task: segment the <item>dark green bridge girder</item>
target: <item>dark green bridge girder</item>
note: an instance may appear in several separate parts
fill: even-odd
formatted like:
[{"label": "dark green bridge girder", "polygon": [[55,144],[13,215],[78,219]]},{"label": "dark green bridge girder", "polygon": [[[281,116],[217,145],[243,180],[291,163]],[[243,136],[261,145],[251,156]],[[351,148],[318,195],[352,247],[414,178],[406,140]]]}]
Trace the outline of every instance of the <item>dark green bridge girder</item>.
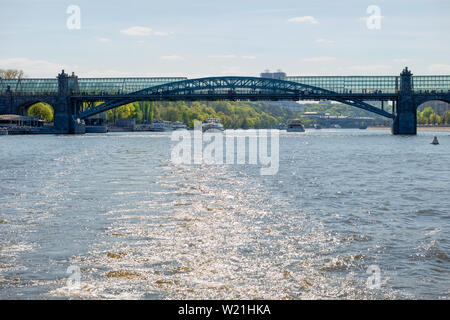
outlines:
[{"label": "dark green bridge girder", "polygon": [[[393,114],[364,102],[356,94],[340,93],[314,86],[291,81],[252,77],[210,77],[206,78],[193,79],[171,82],[124,94],[84,94],[74,95],[70,98],[75,102],[95,101],[105,101],[100,105],[86,110],[75,116],[82,119],[104,112],[122,105],[138,101],[165,101],[188,100],[246,100],[255,101],[270,100],[274,101],[285,100],[330,100],[339,102],[366,110],[388,118],[394,118]],[[395,94],[383,95],[376,93],[364,96],[369,100],[387,100],[395,98]]]}]

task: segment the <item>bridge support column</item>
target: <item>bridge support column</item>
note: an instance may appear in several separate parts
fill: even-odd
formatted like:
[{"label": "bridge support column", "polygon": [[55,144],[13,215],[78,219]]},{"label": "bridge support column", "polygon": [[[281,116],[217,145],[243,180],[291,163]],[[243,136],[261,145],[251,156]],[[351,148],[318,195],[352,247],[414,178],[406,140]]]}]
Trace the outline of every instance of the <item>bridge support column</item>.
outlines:
[{"label": "bridge support column", "polygon": [[85,134],[85,126],[75,117],[76,111],[74,106],[72,106],[70,98],[69,81],[69,76],[62,71],[58,76],[58,100],[55,106],[54,121],[55,128],[57,129],[58,133],[69,134]]},{"label": "bridge support column", "polygon": [[394,111],[395,115],[392,128],[392,133],[395,135],[417,135],[417,113],[416,115],[417,106],[414,100],[414,97],[412,89],[412,73],[406,67],[401,74],[401,79],[399,95],[398,101],[395,103],[396,107]]},{"label": "bridge support column", "polygon": [[17,112],[14,107],[13,98],[11,90],[9,84],[7,87],[6,94],[1,96],[0,97],[0,114],[16,114]]},{"label": "bridge support column", "polygon": [[417,117],[416,113],[417,107],[412,98],[413,97],[404,97],[400,96],[397,106],[393,123],[392,132],[395,135],[417,135]]}]

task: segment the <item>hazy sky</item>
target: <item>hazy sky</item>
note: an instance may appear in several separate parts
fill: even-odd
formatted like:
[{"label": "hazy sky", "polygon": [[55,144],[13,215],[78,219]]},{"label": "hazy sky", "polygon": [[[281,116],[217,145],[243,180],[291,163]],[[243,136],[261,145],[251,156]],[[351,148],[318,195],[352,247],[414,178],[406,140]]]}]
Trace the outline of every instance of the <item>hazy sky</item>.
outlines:
[{"label": "hazy sky", "polygon": [[[289,75],[397,75],[406,64],[416,74],[450,74],[450,0],[387,0],[383,1],[345,0],[295,0],[230,0],[224,1],[202,0],[93,1],[35,0],[0,0],[0,68],[22,68],[29,77],[54,77],[63,67],[68,73],[73,71],[81,77],[118,76],[181,76],[194,77],[218,75],[257,75],[265,69],[281,69]],[[68,29],[67,20],[74,15],[66,11],[71,4],[80,7],[80,29]],[[372,15],[369,24],[374,27],[379,15],[380,29],[368,28],[366,19]],[[373,11],[366,13],[370,5],[379,6],[380,15]],[[70,19],[70,26],[76,26],[76,20]]]}]

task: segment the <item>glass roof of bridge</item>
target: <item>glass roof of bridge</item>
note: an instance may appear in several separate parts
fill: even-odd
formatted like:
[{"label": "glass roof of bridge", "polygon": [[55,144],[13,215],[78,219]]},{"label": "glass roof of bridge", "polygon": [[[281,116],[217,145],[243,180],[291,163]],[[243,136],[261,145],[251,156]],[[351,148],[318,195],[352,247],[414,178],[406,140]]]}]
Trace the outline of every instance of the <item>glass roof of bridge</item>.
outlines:
[{"label": "glass roof of bridge", "polygon": [[[291,81],[322,88],[341,93],[396,93],[400,85],[400,76],[288,76],[284,80]],[[188,79],[181,77],[167,77],[165,78],[78,78],[78,84],[80,93],[87,93],[100,94],[104,93],[117,94],[130,93],[150,87],[172,82]],[[4,80],[0,78],[0,93],[5,93],[9,85],[12,92],[33,94],[54,93],[58,91],[58,79],[26,79]],[[442,91],[446,92],[450,90],[450,76],[413,76],[413,87],[415,91]]]},{"label": "glass roof of bridge", "polygon": [[150,87],[178,81],[186,80],[188,78],[178,77],[173,77],[171,78],[102,78],[104,79],[96,78],[82,78],[78,79],[78,83],[80,92],[106,92],[116,94],[130,93],[144,89]]},{"label": "glass roof of bridge", "polygon": [[38,93],[47,92],[51,93],[58,92],[58,83],[57,79],[19,79],[21,80],[14,79],[9,80],[0,80],[0,92],[5,92],[9,86],[11,91],[13,92]]},{"label": "glass roof of bridge", "polygon": [[[400,82],[400,76],[287,76],[284,80],[296,82],[321,88],[340,93],[395,93],[399,90]],[[442,91],[446,92],[450,90],[450,76],[413,76],[413,89],[416,91]]]},{"label": "glass roof of bridge", "polygon": [[371,76],[372,77],[364,76],[290,76],[283,79],[321,88],[340,93],[374,93],[378,92],[385,93],[394,93],[399,90],[399,76],[379,76],[377,77]]},{"label": "glass roof of bridge", "polygon": [[450,76],[413,76],[413,85],[414,91],[442,91],[446,92],[450,91]]},{"label": "glass roof of bridge", "polygon": [[[109,93],[113,94],[122,93],[130,93],[150,87],[183,80],[188,79],[181,77],[162,77],[160,78],[79,78],[78,81],[79,91],[82,93]],[[11,80],[4,80],[0,79],[0,92],[5,92],[8,86],[10,86],[11,91],[23,93],[54,93],[58,91],[58,79],[29,79],[25,78],[19,80],[15,79]]]}]

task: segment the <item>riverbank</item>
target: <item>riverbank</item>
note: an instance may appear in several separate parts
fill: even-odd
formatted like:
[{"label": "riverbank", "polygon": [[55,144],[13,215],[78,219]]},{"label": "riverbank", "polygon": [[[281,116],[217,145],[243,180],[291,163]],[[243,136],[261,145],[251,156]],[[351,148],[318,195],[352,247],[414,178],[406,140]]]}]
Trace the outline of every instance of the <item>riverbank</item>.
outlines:
[{"label": "riverbank", "polygon": [[[434,127],[418,127],[417,130],[421,132],[450,132],[450,126],[438,126]],[[366,129],[371,130],[391,130],[391,127],[369,127]]]}]

